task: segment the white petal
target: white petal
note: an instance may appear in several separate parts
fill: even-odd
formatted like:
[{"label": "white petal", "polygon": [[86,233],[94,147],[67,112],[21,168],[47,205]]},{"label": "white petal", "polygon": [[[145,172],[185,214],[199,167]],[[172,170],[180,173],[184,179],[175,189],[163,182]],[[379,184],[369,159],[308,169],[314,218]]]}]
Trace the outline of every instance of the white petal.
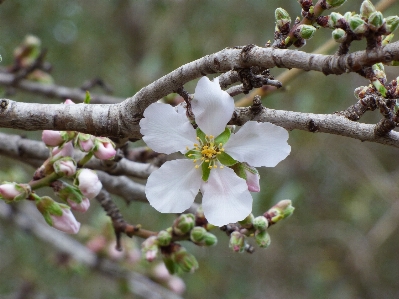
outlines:
[{"label": "white petal", "polygon": [[234,110],[234,99],[226,92],[222,90],[217,80],[214,82],[210,81],[207,77],[202,77],[198,82],[195,91],[194,98],[191,103],[196,122],[202,131],[207,134],[217,136],[225,130],[226,125],[231,118]]},{"label": "white petal", "polygon": [[235,159],[241,162],[246,162],[255,167],[265,166],[270,167],[274,167],[281,161],[287,157],[291,150],[291,146],[287,144],[288,136],[288,132],[283,128],[270,123],[259,123],[255,121],[248,121],[236,134],[232,134],[229,140],[225,145],[225,151]]},{"label": "white petal", "polygon": [[250,214],[252,210],[252,197],[250,194],[245,180],[237,176],[231,168],[224,168],[222,169],[212,169],[208,181],[203,183],[201,187],[201,191],[203,194],[202,204],[205,216],[209,223],[218,226],[224,225],[242,220]]},{"label": "white petal", "polygon": [[198,192],[202,181],[200,169],[195,169],[193,161],[186,159],[180,159],[166,162],[157,170],[152,173],[148,179],[145,189],[145,192],[148,200],[151,205],[160,212],[165,213],[179,213],[184,211],[189,208]]},{"label": "white petal", "polygon": [[191,148],[196,141],[196,132],[185,115],[176,112],[172,106],[160,103],[152,103],[144,112],[144,117],[140,122],[140,132],[144,135],[143,139],[150,148],[157,152],[162,153],[169,154],[180,151],[185,152],[186,145]]}]

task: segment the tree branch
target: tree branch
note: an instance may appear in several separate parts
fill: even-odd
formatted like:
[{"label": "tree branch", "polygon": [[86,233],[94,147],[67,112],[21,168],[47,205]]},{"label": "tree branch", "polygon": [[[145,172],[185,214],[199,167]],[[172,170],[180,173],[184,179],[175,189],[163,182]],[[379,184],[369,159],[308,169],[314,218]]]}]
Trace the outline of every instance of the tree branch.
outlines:
[{"label": "tree branch", "polygon": [[[334,74],[338,75],[347,72],[356,72],[365,66],[374,64],[378,62],[389,62],[393,60],[399,60],[399,41],[371,51],[361,51],[341,56],[314,54],[310,54],[299,51],[286,50],[248,46],[239,49],[235,48],[227,48],[219,52],[204,57],[181,67],[154,82],[140,90],[134,97],[126,99],[123,103],[110,105],[52,105],[19,103],[9,100],[1,100],[0,107],[0,127],[15,128],[27,130],[72,130],[101,136],[141,138],[139,123],[143,112],[147,106],[170,93],[175,91],[186,83],[199,77],[209,74],[226,72],[234,69],[255,66],[266,68],[278,67],[283,68],[299,68],[305,70],[321,71],[325,74]],[[293,129],[304,129],[303,125],[295,126],[292,122],[292,116],[297,117],[302,114],[291,112],[281,113],[278,119],[268,116],[268,121]],[[333,121],[339,120],[329,115],[317,115],[320,121]],[[341,126],[341,131],[345,133],[348,123],[337,121],[334,126]],[[362,136],[351,133],[351,137],[364,140]],[[370,136],[365,140],[377,141]],[[288,118],[282,119],[283,115]]]}]

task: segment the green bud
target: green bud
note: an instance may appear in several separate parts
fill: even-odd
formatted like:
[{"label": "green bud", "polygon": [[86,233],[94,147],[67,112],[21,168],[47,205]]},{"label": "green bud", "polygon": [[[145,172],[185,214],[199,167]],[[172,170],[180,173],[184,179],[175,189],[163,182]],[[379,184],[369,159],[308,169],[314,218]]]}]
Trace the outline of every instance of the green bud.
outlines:
[{"label": "green bud", "polygon": [[367,24],[362,20],[360,16],[356,15],[354,16],[352,16],[349,20],[349,24],[351,31],[355,33],[356,34],[362,34],[366,32],[367,28]]},{"label": "green bud", "polygon": [[159,246],[168,246],[170,243],[172,239],[172,237],[171,232],[169,232],[166,230],[162,230],[158,233],[157,238]]},{"label": "green bud", "polygon": [[235,231],[231,233],[229,243],[229,249],[230,247],[233,251],[241,253],[244,252],[245,246],[245,236],[239,232]]},{"label": "green bud", "polygon": [[254,219],[253,224],[254,228],[259,231],[263,231],[267,229],[268,225],[268,221],[267,221],[266,217],[263,216],[259,216]]},{"label": "green bud", "polygon": [[253,223],[254,217],[252,213],[250,214],[243,220],[238,222],[241,226],[241,227],[246,228],[251,228]]},{"label": "green bud", "polygon": [[347,1],[345,0],[326,0],[327,8],[327,9],[336,8],[342,5]]},{"label": "green bud", "polygon": [[362,4],[361,5],[360,10],[360,14],[364,19],[368,19],[370,15],[374,12],[376,12],[376,10],[374,6],[371,2],[370,0],[364,0]]},{"label": "green bud", "polygon": [[199,243],[203,241],[205,236],[207,232],[207,231],[205,228],[198,226],[192,229],[190,233],[190,239],[195,243]]},{"label": "green bud", "polygon": [[344,18],[343,17],[340,13],[333,12],[329,15],[328,22],[328,26],[331,28],[335,28],[337,25],[339,20]]},{"label": "green bud", "polygon": [[342,29],[339,28],[332,31],[332,36],[334,40],[338,43],[342,43],[346,40],[347,36],[347,33]]},{"label": "green bud", "polygon": [[289,31],[289,26],[291,22],[291,19],[287,11],[282,8],[277,8],[275,11],[276,29],[276,31],[281,31],[281,30],[285,31]]},{"label": "green bud", "polygon": [[399,25],[399,17],[397,16],[390,16],[386,18],[385,17],[386,25],[385,23],[387,33],[391,33],[397,29]]},{"label": "green bud", "polygon": [[177,235],[181,236],[184,235],[190,231],[194,226],[195,222],[195,218],[193,214],[189,213],[190,214],[183,214],[181,215],[174,221],[173,226],[173,232]]},{"label": "green bud", "polygon": [[304,39],[308,39],[312,38],[315,32],[316,32],[316,28],[315,27],[310,25],[306,25],[302,24],[303,25],[299,25],[297,29],[299,32],[299,36]]},{"label": "green bud", "polygon": [[187,252],[185,248],[181,247],[177,250],[177,251],[172,253],[171,257],[174,262],[182,271],[187,272],[191,272],[191,273],[198,269],[198,263],[195,257],[191,254]]},{"label": "green bud", "polygon": [[369,28],[374,31],[376,31],[382,27],[384,20],[382,13],[378,11],[376,11],[371,14],[368,19]]},{"label": "green bud", "polygon": [[265,218],[271,219],[270,220],[269,225],[272,223],[273,224],[279,221],[292,215],[295,208],[291,205],[291,200],[282,200],[275,205],[265,213],[269,216]]},{"label": "green bud", "polygon": [[352,17],[353,13],[349,12],[346,12],[343,17],[344,17],[344,18],[348,23],[351,17]]},{"label": "green bud", "polygon": [[267,248],[270,244],[271,242],[270,235],[265,231],[257,231],[255,235],[255,239],[259,247],[263,248]]},{"label": "green bud", "polygon": [[208,232],[209,233],[206,233],[203,241],[205,246],[212,246],[217,244],[217,237],[214,235]]}]

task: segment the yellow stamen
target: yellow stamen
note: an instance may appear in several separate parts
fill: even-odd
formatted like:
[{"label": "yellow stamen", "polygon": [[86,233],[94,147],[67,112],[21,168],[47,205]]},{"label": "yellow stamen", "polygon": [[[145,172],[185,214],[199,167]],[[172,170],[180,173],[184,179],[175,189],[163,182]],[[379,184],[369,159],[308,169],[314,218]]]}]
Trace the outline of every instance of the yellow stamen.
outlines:
[{"label": "yellow stamen", "polygon": [[223,169],[224,168],[223,164],[221,167],[220,165],[220,169]]},{"label": "yellow stamen", "polygon": [[199,167],[199,165],[195,165],[195,168],[198,169]]}]

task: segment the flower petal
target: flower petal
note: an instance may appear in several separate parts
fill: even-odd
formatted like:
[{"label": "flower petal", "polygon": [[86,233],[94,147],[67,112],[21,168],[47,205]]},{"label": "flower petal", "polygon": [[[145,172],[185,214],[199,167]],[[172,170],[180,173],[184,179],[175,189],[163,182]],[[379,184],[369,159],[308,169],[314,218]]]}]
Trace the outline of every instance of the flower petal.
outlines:
[{"label": "flower petal", "polygon": [[234,99],[226,92],[221,89],[218,80],[212,82],[206,77],[202,77],[198,82],[195,91],[194,98],[191,102],[192,110],[195,116],[196,122],[202,131],[209,135],[217,136],[225,130],[226,125],[231,118],[234,110]]},{"label": "flower petal", "polygon": [[270,167],[274,167],[281,161],[287,157],[291,150],[291,146],[287,144],[288,136],[288,132],[283,128],[270,123],[259,123],[255,121],[248,121],[236,134],[232,134],[229,140],[225,145],[225,151],[235,159],[241,162],[246,162],[255,167],[265,166]]},{"label": "flower petal", "polygon": [[252,197],[250,194],[245,180],[237,176],[232,169],[226,167],[222,169],[212,169],[210,176],[208,181],[203,183],[201,187],[201,191],[203,194],[202,205],[206,219],[213,225],[220,226],[236,222],[242,220],[250,214],[252,209]]},{"label": "flower petal", "polygon": [[140,121],[141,133],[144,135],[143,139],[150,148],[157,152],[162,153],[169,154],[180,151],[185,152],[186,146],[192,147],[196,140],[196,132],[185,115],[176,112],[172,106],[160,103],[152,103],[144,112],[144,118]]},{"label": "flower petal", "polygon": [[148,200],[151,205],[160,212],[165,213],[179,213],[184,211],[189,208],[198,192],[202,181],[200,169],[196,169],[194,164],[191,160],[183,159],[166,162],[157,170],[152,173],[148,179],[145,189],[145,192]]}]

